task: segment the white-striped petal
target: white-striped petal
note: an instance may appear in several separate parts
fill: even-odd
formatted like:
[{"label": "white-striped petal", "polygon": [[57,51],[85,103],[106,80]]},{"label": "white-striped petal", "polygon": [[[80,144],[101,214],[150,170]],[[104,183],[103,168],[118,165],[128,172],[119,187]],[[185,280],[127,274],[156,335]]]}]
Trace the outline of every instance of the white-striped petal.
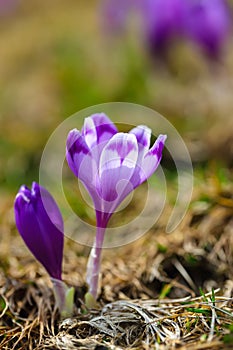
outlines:
[{"label": "white-striped petal", "polygon": [[138,151],[138,156],[137,165],[140,166],[141,166],[142,159],[143,159],[145,155],[148,151],[150,146],[151,133],[151,129],[146,126],[142,125],[139,125],[131,130],[129,133],[135,135],[137,139],[139,152]]},{"label": "white-striped petal", "polygon": [[101,151],[104,146],[111,138],[118,131],[116,127],[108,117],[103,113],[98,113],[86,118],[85,117],[84,124],[82,131],[82,135],[84,136],[86,143],[90,149],[91,149],[97,145],[101,145],[102,143]]},{"label": "white-striped petal", "polygon": [[77,129],[74,129],[69,132],[67,140],[66,152],[66,156],[67,160],[69,166],[73,172],[84,184],[87,189],[91,187],[95,188],[96,184],[96,178],[98,175],[97,171],[98,165],[91,151],[87,145],[83,136]]},{"label": "white-striped petal", "polygon": [[147,152],[142,160],[141,167],[140,171],[141,183],[148,179],[155,171],[160,163],[162,157],[162,153],[164,146],[165,141],[167,137],[166,135],[159,135],[157,139],[151,149]]},{"label": "white-striped petal", "polygon": [[[133,186],[130,180],[135,170],[138,154],[138,146],[136,138],[134,134],[117,133],[119,134],[114,135],[105,147],[101,155],[100,162],[99,176],[100,178],[100,192],[103,202],[112,202],[111,207],[112,211],[119,205],[129,192],[133,190]],[[105,203],[104,208],[106,212],[110,207]]]}]

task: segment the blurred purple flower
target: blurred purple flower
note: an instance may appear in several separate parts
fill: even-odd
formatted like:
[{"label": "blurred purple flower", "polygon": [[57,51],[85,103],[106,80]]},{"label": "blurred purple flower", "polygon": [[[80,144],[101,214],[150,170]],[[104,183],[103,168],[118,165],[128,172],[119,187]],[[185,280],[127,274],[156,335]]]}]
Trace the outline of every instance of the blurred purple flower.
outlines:
[{"label": "blurred purple flower", "polygon": [[164,53],[169,47],[169,46],[173,40],[184,36],[185,32],[185,26],[187,18],[187,13],[188,9],[187,4],[187,0],[142,0],[140,5],[143,16],[143,23],[145,32],[146,40],[151,51],[158,53]]},{"label": "blurred purple flower", "polygon": [[14,10],[17,5],[19,1],[20,0],[0,0],[0,16],[2,16],[6,15]]},{"label": "blurred purple flower", "polygon": [[90,195],[93,201],[96,213],[97,230],[95,243],[90,256],[87,273],[87,281],[89,285],[91,294],[96,298],[97,292],[101,250],[103,243],[105,231],[109,220],[113,213],[126,196],[154,173],[160,162],[166,136],[160,135],[152,147],[150,148],[151,130],[145,126],[139,126],[133,129],[128,133],[118,132],[116,127],[104,113],[93,115],[85,119],[83,128],[80,132],[76,129],[70,131],[67,140],[67,161],[72,171],[83,183]]},{"label": "blurred purple flower", "polygon": [[231,9],[226,0],[135,0],[135,3],[131,0],[120,1],[112,0],[106,0],[106,7],[105,18],[112,22],[116,29],[124,29],[129,15],[133,7],[138,9],[142,19],[142,29],[144,33],[145,41],[152,54],[163,56],[166,54],[174,40],[190,40],[201,46],[204,52],[210,57],[216,58],[220,55],[224,44],[229,35],[231,25],[232,17]]},{"label": "blurred purple flower", "polygon": [[45,268],[51,277],[61,281],[64,237],[63,230],[63,220],[61,214],[57,205],[53,198],[47,190],[35,182],[33,182],[31,190],[27,187],[23,185],[16,196],[14,208],[15,210],[15,219],[18,230],[25,243],[35,257]]},{"label": "blurred purple flower", "polygon": [[102,16],[104,20],[104,28],[105,32],[111,31],[109,32],[117,33],[125,29],[125,24],[126,26],[127,19],[131,6],[132,0],[104,0],[101,8],[102,14]]},{"label": "blurred purple flower", "polygon": [[223,46],[225,42],[229,35],[230,30],[231,16],[230,9],[227,4],[225,0],[190,0],[189,13],[187,23],[188,27],[187,30],[189,35],[197,44],[201,46],[206,54],[210,57],[217,58],[220,54]]}]

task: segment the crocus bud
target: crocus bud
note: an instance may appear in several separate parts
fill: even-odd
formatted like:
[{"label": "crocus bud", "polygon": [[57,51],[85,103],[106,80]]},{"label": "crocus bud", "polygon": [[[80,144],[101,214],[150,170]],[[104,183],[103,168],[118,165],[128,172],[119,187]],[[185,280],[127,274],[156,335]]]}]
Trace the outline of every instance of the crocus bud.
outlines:
[{"label": "crocus bud", "polygon": [[39,262],[44,266],[51,278],[53,285],[55,299],[57,308],[58,308],[62,317],[70,316],[72,315],[74,292],[74,288],[68,288],[61,278],[62,272],[62,263],[64,239],[64,229],[63,220],[59,209],[54,199],[47,190],[35,182],[33,182],[31,190],[25,186],[21,186],[20,190],[16,196],[14,208],[15,210],[15,215],[16,225],[20,234],[28,248]]},{"label": "crocus bud", "polygon": [[27,187],[23,185],[16,196],[14,208],[15,210],[15,215],[16,225],[21,236],[29,249],[35,257],[45,268],[50,276],[61,281],[62,267],[62,262],[64,238],[63,229],[63,220],[56,202],[47,190],[35,182],[33,182],[31,190]]}]

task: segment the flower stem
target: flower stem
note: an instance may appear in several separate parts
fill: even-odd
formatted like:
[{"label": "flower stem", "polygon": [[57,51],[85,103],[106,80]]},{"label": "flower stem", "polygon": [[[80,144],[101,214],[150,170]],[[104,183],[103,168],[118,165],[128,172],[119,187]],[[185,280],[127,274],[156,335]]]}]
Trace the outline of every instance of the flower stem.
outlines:
[{"label": "flower stem", "polygon": [[58,308],[62,318],[69,317],[71,317],[73,312],[74,287],[69,288],[62,280],[54,279],[56,278],[51,278],[53,285],[54,294],[57,308]]},{"label": "flower stem", "polygon": [[90,254],[87,266],[87,271],[86,280],[89,287],[89,291],[95,299],[97,298],[98,288],[101,259],[101,255],[104,238],[104,236],[106,228],[100,227],[97,226],[96,231],[96,235],[95,242]]}]

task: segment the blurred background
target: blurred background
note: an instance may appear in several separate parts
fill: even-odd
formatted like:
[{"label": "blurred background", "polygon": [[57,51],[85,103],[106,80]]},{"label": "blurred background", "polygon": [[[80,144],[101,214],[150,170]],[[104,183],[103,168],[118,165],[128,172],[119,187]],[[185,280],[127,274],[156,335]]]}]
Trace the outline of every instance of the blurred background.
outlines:
[{"label": "blurred background", "polygon": [[144,105],[157,111],[173,123],[186,142],[195,166],[205,167],[209,165],[223,169],[229,173],[232,166],[233,152],[233,53],[232,30],[232,2],[206,0],[197,2],[196,8],[188,9],[182,7],[178,0],[162,1],[114,1],[54,0],[46,1],[0,0],[0,181],[1,197],[10,192],[15,193],[23,182],[29,185],[32,180],[38,180],[38,168],[44,145],[53,131],[63,120],[81,109],[100,103],[115,101],[125,101]]}]

